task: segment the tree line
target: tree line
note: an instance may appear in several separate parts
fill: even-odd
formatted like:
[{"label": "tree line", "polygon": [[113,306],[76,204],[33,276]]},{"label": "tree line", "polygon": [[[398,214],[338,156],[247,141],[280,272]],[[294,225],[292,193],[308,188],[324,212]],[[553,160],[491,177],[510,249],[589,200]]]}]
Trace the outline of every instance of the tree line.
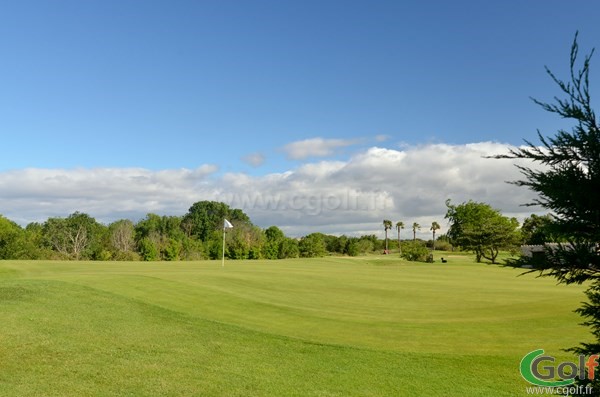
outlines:
[{"label": "tree line", "polygon": [[360,237],[336,236],[315,232],[298,239],[286,236],[280,228],[273,226],[263,229],[253,225],[249,217],[242,210],[230,208],[227,204],[211,201],[201,201],[192,205],[184,216],[169,216],[150,213],[136,223],[124,218],[106,225],[84,213],[76,212],[66,217],[52,217],[41,223],[33,222],[24,227],[0,215],[0,259],[125,260],[160,261],[215,259],[221,258],[223,246],[222,234],[224,218],[230,220],[235,227],[226,232],[225,254],[228,259],[278,259],[332,255],[356,256],[371,253],[397,253],[409,261],[426,261],[432,250],[463,250],[475,252],[477,262],[486,259],[495,263],[499,250],[511,250],[522,244],[540,244],[557,240],[548,226],[551,222],[550,216],[530,215],[519,230],[517,220],[507,218],[487,204],[470,201],[455,206],[447,202],[448,210],[446,217],[450,222],[448,233],[435,237],[441,225],[433,221],[430,228],[433,237],[429,240],[418,239],[415,234],[422,228],[416,221],[412,225],[412,239],[401,240],[401,232],[405,227],[401,220],[395,224],[397,238],[390,240],[388,234],[394,224],[389,220],[383,220],[385,237],[382,241],[375,235],[365,235]]},{"label": "tree line", "polygon": [[403,221],[396,222],[395,227],[397,234],[397,244],[389,240],[388,232],[393,228],[393,222],[387,219],[382,220],[385,236],[384,253],[391,254],[396,247],[401,256],[410,261],[426,261],[431,260],[431,252],[437,249],[445,251],[454,250],[468,251],[474,253],[476,262],[480,262],[484,259],[496,264],[500,251],[509,251],[515,253],[521,245],[542,245],[546,243],[560,242],[565,241],[562,237],[553,232],[553,218],[549,215],[539,215],[533,214],[524,220],[521,227],[516,218],[510,218],[503,215],[500,210],[494,208],[486,203],[469,200],[458,205],[453,205],[449,199],[446,202],[447,212],[445,216],[449,223],[448,233],[436,237],[436,232],[442,228],[436,220],[432,222],[429,230],[432,234],[432,239],[425,241],[416,238],[416,234],[422,227],[418,222],[412,222],[412,241],[403,240],[401,244],[401,231],[406,227]]},{"label": "tree line", "polygon": [[235,227],[226,231],[225,256],[230,259],[279,259],[305,257],[319,257],[331,254],[355,256],[381,250],[383,242],[374,235],[355,237],[326,235],[322,233],[312,233],[299,239],[286,236],[280,228],[273,226],[263,229],[257,227],[241,209],[230,208],[227,204],[213,201],[201,201],[193,204],[184,216],[169,216],[150,213],[136,223],[124,218],[106,225],[85,213],[75,212],[66,217],[52,217],[43,222],[34,222],[22,227],[15,222],[0,215],[0,259],[24,259],[158,261],[217,259],[221,257],[223,246],[223,220],[228,219]]}]

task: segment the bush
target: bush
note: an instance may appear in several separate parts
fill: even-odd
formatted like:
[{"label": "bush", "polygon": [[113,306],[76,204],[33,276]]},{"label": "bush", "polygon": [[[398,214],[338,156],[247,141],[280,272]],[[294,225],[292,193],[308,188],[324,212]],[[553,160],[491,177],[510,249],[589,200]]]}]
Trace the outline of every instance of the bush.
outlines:
[{"label": "bush", "polygon": [[160,260],[160,254],[159,250],[154,242],[148,237],[145,237],[140,240],[139,245],[139,249],[142,260],[147,261],[156,261]]},{"label": "bush", "polygon": [[131,251],[122,251],[115,253],[113,257],[113,260],[120,261],[138,261],[141,259],[139,254],[137,252]]},{"label": "bush", "polygon": [[185,237],[182,242],[182,259],[187,260],[201,260],[206,258],[204,248],[204,244],[200,241],[195,240],[187,237]]},{"label": "bush", "polygon": [[300,253],[299,252],[299,245],[297,240],[290,238],[285,237],[282,241],[279,248],[279,252],[278,257],[279,259],[292,258],[298,258]]},{"label": "bush", "polygon": [[[452,246],[450,242],[445,240],[436,240],[435,243],[435,250],[438,251],[452,251]],[[434,245],[433,244],[432,240],[427,241],[427,247],[430,248]]]},{"label": "bush", "polygon": [[410,261],[418,261],[425,262],[427,259],[428,254],[429,256],[429,251],[426,246],[422,242],[418,241],[409,241],[407,242],[402,242],[402,257]]},{"label": "bush", "polygon": [[358,239],[354,238],[350,238],[352,239],[349,239],[346,245],[346,251],[349,256],[358,256],[360,253],[360,249]]}]

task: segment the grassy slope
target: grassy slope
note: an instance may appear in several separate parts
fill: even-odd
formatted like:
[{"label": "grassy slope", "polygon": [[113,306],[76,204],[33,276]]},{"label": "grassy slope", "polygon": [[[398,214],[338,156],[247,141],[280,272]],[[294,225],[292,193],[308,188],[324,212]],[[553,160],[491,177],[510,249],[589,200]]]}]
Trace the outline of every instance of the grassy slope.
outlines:
[{"label": "grassy slope", "polygon": [[573,311],[583,298],[581,287],[556,286],[553,280],[522,276],[516,270],[470,263],[470,258],[451,257],[448,264],[411,264],[391,258],[370,257],[361,259],[337,258],[310,260],[228,262],[223,269],[218,262],[173,263],[124,263],[0,262],[0,395],[273,395],[324,396],[369,395],[510,396],[523,394],[525,385],[518,373],[518,362],[524,354],[541,346],[550,354],[568,357],[559,351],[589,337]]}]

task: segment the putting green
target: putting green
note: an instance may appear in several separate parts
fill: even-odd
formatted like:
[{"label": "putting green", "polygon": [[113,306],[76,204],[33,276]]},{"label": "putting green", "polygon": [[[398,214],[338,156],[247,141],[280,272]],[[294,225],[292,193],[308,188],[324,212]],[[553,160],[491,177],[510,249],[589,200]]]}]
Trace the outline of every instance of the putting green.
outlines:
[{"label": "putting green", "polygon": [[582,286],[558,286],[553,279],[541,279],[531,275],[520,276],[521,270],[472,263],[471,257],[455,256],[445,264],[410,263],[390,257],[304,259],[277,261],[228,261],[223,269],[218,261],[168,263],[8,261],[0,262],[0,313],[3,323],[0,333],[0,395],[258,395],[338,396],[354,395],[505,396],[524,395],[526,384],[518,372],[519,360],[528,352],[540,348],[562,360],[571,357],[560,350],[590,339],[587,329],[577,324],[582,321],[573,311],[585,299]]}]

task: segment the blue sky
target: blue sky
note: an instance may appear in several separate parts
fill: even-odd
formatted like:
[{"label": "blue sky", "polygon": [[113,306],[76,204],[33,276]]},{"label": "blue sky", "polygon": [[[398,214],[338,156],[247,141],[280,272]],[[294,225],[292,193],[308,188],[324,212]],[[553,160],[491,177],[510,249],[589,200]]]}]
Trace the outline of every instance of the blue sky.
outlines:
[{"label": "blue sky", "polygon": [[[545,64],[562,77],[567,72],[569,48],[576,30],[580,31],[580,45],[584,53],[600,43],[600,2],[584,1],[349,1],[22,1],[4,4],[0,13],[0,47],[3,59],[0,65],[0,124],[3,139],[0,174],[29,169],[143,169],[155,172],[210,166],[213,181],[233,173],[264,179],[275,173],[296,172],[304,166],[321,162],[348,162],[376,147],[398,150],[436,144],[461,145],[485,142],[519,145],[523,138],[534,139],[537,128],[550,134],[565,123],[537,108],[528,97],[551,99],[558,92],[543,70]],[[598,86],[596,61],[592,65],[592,96]],[[0,201],[0,213],[17,214]]]}]

